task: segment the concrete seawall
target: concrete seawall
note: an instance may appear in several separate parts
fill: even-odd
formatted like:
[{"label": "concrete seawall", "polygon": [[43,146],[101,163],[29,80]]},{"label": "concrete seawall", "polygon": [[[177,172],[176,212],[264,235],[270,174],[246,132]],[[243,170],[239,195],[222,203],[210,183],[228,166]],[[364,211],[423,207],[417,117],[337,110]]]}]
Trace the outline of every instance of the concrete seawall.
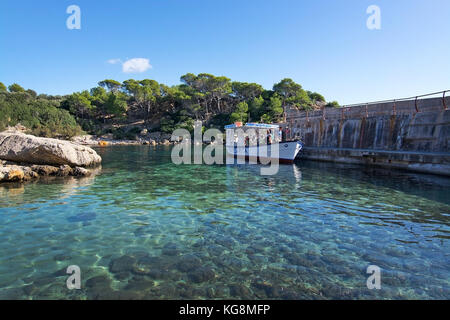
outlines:
[{"label": "concrete seawall", "polygon": [[305,147],[300,156],[307,159],[351,163],[357,163],[399,168],[421,172],[450,175],[450,97],[446,97],[444,101],[443,97],[425,99],[383,103],[342,108],[330,108],[309,112],[292,109],[287,110],[287,121],[289,125],[291,138],[298,137],[304,142]]}]

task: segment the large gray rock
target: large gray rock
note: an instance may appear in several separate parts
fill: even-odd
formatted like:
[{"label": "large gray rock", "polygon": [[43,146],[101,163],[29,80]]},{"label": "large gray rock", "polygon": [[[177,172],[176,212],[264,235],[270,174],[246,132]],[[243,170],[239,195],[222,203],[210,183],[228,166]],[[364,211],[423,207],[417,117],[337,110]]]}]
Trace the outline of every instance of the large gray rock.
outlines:
[{"label": "large gray rock", "polygon": [[100,164],[102,159],[94,150],[88,147],[79,145],[68,141],[46,138],[37,137],[20,133],[0,132],[0,159],[9,160],[9,161],[48,165],[64,165],[85,167]]}]

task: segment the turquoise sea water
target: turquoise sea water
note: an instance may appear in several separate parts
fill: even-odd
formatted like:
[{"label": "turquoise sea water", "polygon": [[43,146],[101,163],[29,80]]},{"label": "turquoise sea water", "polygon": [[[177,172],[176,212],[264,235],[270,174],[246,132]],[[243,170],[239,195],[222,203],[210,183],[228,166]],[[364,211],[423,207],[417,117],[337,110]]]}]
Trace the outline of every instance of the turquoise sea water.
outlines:
[{"label": "turquoise sea water", "polygon": [[[0,185],[0,299],[333,299],[450,299],[450,179],[439,177],[355,166],[300,161],[294,165],[282,165],[276,176],[260,176],[258,165],[173,165],[170,158],[170,147],[120,146],[98,149],[104,161],[101,173],[91,178],[42,180],[34,183]],[[81,269],[82,290],[69,290],[66,286],[66,267],[77,264]],[[366,285],[368,265],[378,265],[381,269],[381,290],[369,290]]]}]

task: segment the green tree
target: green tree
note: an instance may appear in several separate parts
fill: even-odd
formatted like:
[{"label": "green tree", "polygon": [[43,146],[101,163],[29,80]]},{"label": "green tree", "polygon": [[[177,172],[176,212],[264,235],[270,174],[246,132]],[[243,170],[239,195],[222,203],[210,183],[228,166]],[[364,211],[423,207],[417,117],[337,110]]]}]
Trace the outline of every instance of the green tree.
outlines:
[{"label": "green tree", "polygon": [[107,94],[106,90],[102,87],[95,87],[90,90],[90,98],[91,102],[95,107],[100,108],[106,101],[108,97]]},{"label": "green tree", "polygon": [[151,111],[157,100],[161,95],[161,89],[159,84],[156,80],[146,79],[139,81],[132,79],[130,79],[123,82],[122,86],[123,90],[132,96],[139,109],[143,110],[146,114],[147,121],[150,117]]},{"label": "green tree", "polygon": [[7,92],[0,93],[0,130],[9,125],[13,126],[20,123],[26,127],[31,133],[39,136],[54,137],[62,137],[67,138],[81,133],[81,129],[72,115],[66,110],[59,108],[61,101],[60,97],[44,96],[38,98],[34,98],[26,93],[16,93],[12,94]]},{"label": "green tree", "polygon": [[310,99],[314,102],[325,102],[325,98],[320,94],[316,92],[307,91],[307,93]]},{"label": "green tree", "polygon": [[26,93],[33,98],[36,98],[38,96],[36,92],[37,91],[31,90],[33,89],[30,89],[26,90]]},{"label": "green tree", "polygon": [[283,79],[278,83],[273,86],[273,91],[277,92],[284,100],[288,99],[297,95],[302,89],[301,85],[296,83],[291,79],[287,78]]},{"label": "green tree", "polygon": [[279,120],[282,115],[284,110],[282,106],[282,99],[281,99],[276,95],[275,95],[271,97],[266,110],[266,114],[270,117],[270,122],[274,122]]},{"label": "green tree", "polygon": [[231,114],[230,119],[231,122],[247,122],[248,116],[248,104],[245,102],[241,102],[236,106],[236,110]]},{"label": "green tree", "polygon": [[104,80],[99,82],[98,84],[99,86],[104,88],[111,92],[115,93],[118,92],[121,87],[121,83],[115,80],[110,79],[106,79]]},{"label": "green tree", "polygon": [[327,107],[340,108],[340,106],[338,102],[336,101],[331,101],[333,102],[329,102],[326,106]]},{"label": "green tree", "polygon": [[12,84],[8,87],[8,88],[11,93],[18,92],[25,92],[25,89],[18,84],[16,83]]},{"label": "green tree", "polygon": [[214,76],[210,74],[204,73],[197,75],[190,73],[182,76],[180,79],[184,84],[192,89],[195,93],[195,97],[198,101],[198,103],[204,106],[206,117],[209,113],[211,104],[212,104],[213,96],[211,92],[211,80]]},{"label": "green tree", "polygon": [[159,109],[164,112],[174,112],[177,104],[183,105],[187,107],[191,101],[191,97],[185,91],[181,90],[180,86],[174,86],[170,87],[160,83],[160,90],[159,105],[160,103]]},{"label": "green tree", "polygon": [[110,115],[121,117],[127,110],[126,96],[122,93],[118,93],[110,92],[106,101],[104,107],[105,112]]},{"label": "green tree", "polygon": [[1,82],[0,83],[0,92],[6,92],[7,91],[7,87]]},{"label": "green tree", "polygon": [[223,76],[218,77],[212,76],[211,76],[209,80],[209,87],[212,97],[212,99],[217,101],[217,111],[221,113],[221,108],[220,104],[221,100],[232,92],[231,79],[228,78]]},{"label": "green tree", "polygon": [[146,110],[147,116],[147,121],[148,119],[149,121],[152,110],[152,108],[157,100],[157,98],[161,96],[161,93],[159,84],[156,80],[145,79],[138,82],[141,85],[142,103]]},{"label": "green tree", "polygon": [[285,110],[286,106],[291,105],[289,106],[294,106],[298,108],[306,108],[311,107],[312,103],[306,91],[302,89],[302,85],[295,83],[292,79],[286,78],[273,86],[273,91],[279,94],[282,99],[282,105],[284,116],[284,122],[286,117]]},{"label": "green tree", "polygon": [[140,101],[141,99],[141,86],[138,81],[137,81],[133,79],[128,79],[130,80],[127,80],[122,83],[122,87],[124,90],[126,92],[133,97],[136,101]]},{"label": "green tree", "polygon": [[239,99],[241,101],[249,101],[259,96],[263,93],[264,90],[262,86],[258,84],[254,83],[240,82],[232,82],[232,91],[233,95]]},{"label": "green tree", "polygon": [[91,95],[87,90],[82,92],[78,92],[74,93],[67,97],[67,99],[63,102],[63,106],[71,113],[84,119],[86,115],[90,115],[94,108],[91,103]]},{"label": "green tree", "polygon": [[249,103],[249,121],[255,120],[257,119],[259,120],[264,110],[263,108],[264,104],[264,100],[262,96],[260,96],[252,99]]}]

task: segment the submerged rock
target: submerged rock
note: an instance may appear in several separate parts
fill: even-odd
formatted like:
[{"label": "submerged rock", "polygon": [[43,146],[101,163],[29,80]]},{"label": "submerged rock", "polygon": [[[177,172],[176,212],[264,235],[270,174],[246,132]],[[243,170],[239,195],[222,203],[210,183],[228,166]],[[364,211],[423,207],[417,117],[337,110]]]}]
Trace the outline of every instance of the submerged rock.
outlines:
[{"label": "submerged rock", "polygon": [[101,276],[96,276],[87,280],[86,283],[86,287],[89,288],[110,288],[111,283],[111,279],[105,275],[99,275]]},{"label": "submerged rock", "polygon": [[202,262],[199,258],[195,256],[190,254],[191,255],[186,255],[182,257],[175,267],[182,272],[187,272],[195,270],[201,267],[202,266]]},{"label": "submerged rock", "polygon": [[35,164],[54,165],[61,166],[59,165],[79,166],[83,167],[96,165],[101,163],[101,157],[92,149],[88,147],[79,145],[68,141],[54,139],[37,137],[20,133],[4,132],[0,134],[0,158],[6,160]]},{"label": "submerged rock", "polygon": [[165,255],[170,256],[174,256],[178,255],[182,252],[175,243],[167,243],[162,250],[162,254]]},{"label": "submerged rock", "polygon": [[173,261],[169,260],[162,257],[157,257],[145,256],[140,258],[133,263],[131,272],[136,275],[145,275],[153,279],[169,279],[176,278],[176,274],[172,272],[173,268]]},{"label": "submerged rock", "polygon": [[145,275],[150,274],[152,270],[154,265],[155,265],[153,257],[149,257],[145,256],[146,257],[141,257],[138,261],[134,263],[133,268],[133,273],[139,275]]},{"label": "submerged rock", "polygon": [[64,261],[72,259],[73,258],[69,255],[65,254],[58,254],[56,255],[55,255],[53,259],[56,261]]},{"label": "submerged rock", "polygon": [[238,284],[234,284],[230,286],[230,293],[233,298],[248,299],[250,298],[251,294],[250,290],[246,287],[244,285]]},{"label": "submerged rock", "polygon": [[110,266],[109,264],[109,269],[112,273],[116,273],[129,272],[133,271],[136,263],[136,259],[130,256],[125,255],[111,261]]},{"label": "submerged rock", "polygon": [[96,219],[96,213],[94,212],[84,212],[73,216],[68,217],[67,220],[70,222],[83,222],[90,221]]},{"label": "submerged rock", "polygon": [[146,279],[142,279],[134,278],[132,279],[131,279],[125,288],[125,290],[129,290],[133,291],[144,292],[148,291],[154,287],[154,283],[152,280]]},{"label": "submerged rock", "polygon": [[189,277],[193,282],[198,283],[206,282],[215,279],[216,275],[215,271],[212,268],[208,267],[202,267],[190,273],[189,272]]}]

